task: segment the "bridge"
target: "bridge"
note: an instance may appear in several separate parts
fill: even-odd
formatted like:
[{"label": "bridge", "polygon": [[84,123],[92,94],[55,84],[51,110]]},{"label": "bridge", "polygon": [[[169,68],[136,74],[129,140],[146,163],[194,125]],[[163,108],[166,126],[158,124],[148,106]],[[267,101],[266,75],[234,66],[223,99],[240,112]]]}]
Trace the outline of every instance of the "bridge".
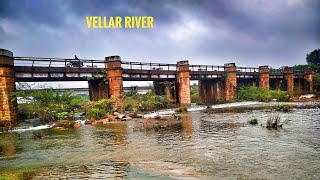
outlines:
[{"label": "bridge", "polygon": [[218,101],[231,101],[235,100],[238,87],[254,85],[264,88],[278,89],[287,91],[289,96],[294,97],[296,88],[303,93],[308,93],[312,92],[312,69],[308,68],[303,71],[294,71],[292,67],[284,67],[277,69],[269,68],[268,66],[250,67],[237,67],[235,63],[227,63],[222,66],[208,65],[197,65],[189,64],[188,60],[179,61],[175,64],[153,63],[122,61],[119,56],[108,56],[104,60],[80,59],[45,58],[33,57],[14,57],[12,52],[4,49],[0,49],[0,121],[10,123],[15,121],[16,117],[16,103],[11,100],[12,93],[15,91],[15,82],[35,82],[58,81],[88,81],[90,98],[93,100],[114,97],[114,107],[121,111],[124,111],[124,94],[123,81],[153,81],[155,93],[159,95],[165,95],[170,99],[182,106],[186,106],[190,105],[190,80],[197,80],[199,88],[199,97],[206,103],[214,103]]}]

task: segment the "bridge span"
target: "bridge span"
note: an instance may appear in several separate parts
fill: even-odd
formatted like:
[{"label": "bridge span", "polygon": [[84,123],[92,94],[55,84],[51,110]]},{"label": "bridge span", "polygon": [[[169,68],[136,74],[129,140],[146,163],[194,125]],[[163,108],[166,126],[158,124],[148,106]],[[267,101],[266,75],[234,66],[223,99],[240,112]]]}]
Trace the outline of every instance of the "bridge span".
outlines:
[{"label": "bridge span", "polygon": [[35,82],[58,81],[88,81],[90,98],[96,100],[113,97],[115,98],[114,107],[124,112],[124,94],[123,81],[153,81],[155,92],[159,95],[165,95],[182,106],[186,106],[190,105],[190,80],[198,80],[199,92],[200,98],[206,103],[214,103],[218,101],[233,101],[236,97],[237,88],[243,86],[255,85],[264,88],[279,89],[287,91],[289,96],[294,97],[294,89],[298,89],[303,93],[308,93],[312,92],[312,69],[308,68],[303,71],[294,71],[292,67],[283,67],[278,69],[270,68],[266,65],[257,67],[237,67],[235,63],[227,63],[222,66],[212,65],[197,65],[189,64],[188,60],[180,61],[174,64],[122,61],[119,56],[111,56],[107,57],[103,60],[81,59],[48,58],[30,57],[14,57],[12,52],[4,49],[0,49],[0,122],[6,122],[10,124],[16,120],[16,102],[11,100],[12,93],[16,90],[15,82]]}]

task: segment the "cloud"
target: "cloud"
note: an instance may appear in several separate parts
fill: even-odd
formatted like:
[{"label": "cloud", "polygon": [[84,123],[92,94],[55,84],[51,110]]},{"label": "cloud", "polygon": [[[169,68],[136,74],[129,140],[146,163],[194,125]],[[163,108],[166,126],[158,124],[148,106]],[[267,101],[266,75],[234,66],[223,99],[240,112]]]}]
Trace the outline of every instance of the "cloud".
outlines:
[{"label": "cloud", "polygon": [[[140,61],[172,63],[182,59],[187,59],[194,64],[213,64],[220,65],[233,61],[240,65],[255,66],[268,64],[272,66],[291,65],[305,63],[305,54],[320,46],[320,17],[319,13],[320,5],[319,1],[313,0],[292,0],[288,1],[266,0],[251,0],[233,1],[229,0],[179,1],[133,0],[129,1],[97,1],[74,0],[68,1],[40,1],[13,1],[1,1],[0,10],[0,42],[3,47],[11,50],[18,56],[71,57],[76,54],[83,58],[102,59],[106,56],[117,54],[127,61]],[[111,16],[127,16],[146,15],[155,17],[155,29],[87,29],[85,19],[88,15]]]}]

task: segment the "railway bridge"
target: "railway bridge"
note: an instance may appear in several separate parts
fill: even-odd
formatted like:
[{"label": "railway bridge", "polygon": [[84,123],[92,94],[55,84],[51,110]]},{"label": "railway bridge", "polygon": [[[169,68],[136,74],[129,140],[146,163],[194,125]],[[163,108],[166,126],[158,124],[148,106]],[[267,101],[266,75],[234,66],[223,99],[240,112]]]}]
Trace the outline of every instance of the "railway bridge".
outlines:
[{"label": "railway bridge", "polygon": [[293,97],[296,89],[303,93],[312,93],[312,69],[308,68],[303,71],[296,71],[291,67],[284,67],[277,69],[269,68],[269,66],[249,67],[237,67],[235,63],[227,63],[222,66],[208,65],[196,65],[190,64],[187,60],[179,61],[175,64],[153,63],[124,61],[118,56],[111,56],[107,57],[103,60],[81,59],[46,58],[32,57],[15,57],[11,51],[4,49],[0,49],[0,122],[11,125],[16,120],[16,102],[12,100],[12,94],[15,90],[15,82],[36,82],[59,81],[88,81],[90,98],[93,100],[114,97],[114,107],[121,111],[124,111],[124,94],[123,81],[153,81],[155,93],[159,95],[165,95],[170,99],[182,106],[187,106],[191,104],[190,95],[190,80],[197,80],[199,88],[199,97],[206,103],[214,103],[218,101],[231,101],[235,100],[238,87],[254,85],[264,88],[278,89],[287,91],[289,96]]}]

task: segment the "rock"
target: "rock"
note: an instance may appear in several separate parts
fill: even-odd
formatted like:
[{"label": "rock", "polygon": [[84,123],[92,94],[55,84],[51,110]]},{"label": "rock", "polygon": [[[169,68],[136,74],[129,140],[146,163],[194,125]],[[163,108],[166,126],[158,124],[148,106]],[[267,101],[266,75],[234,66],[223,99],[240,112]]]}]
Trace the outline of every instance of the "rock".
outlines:
[{"label": "rock", "polygon": [[110,122],[108,118],[105,118],[107,119],[98,120],[102,122],[102,124],[106,124]]},{"label": "rock", "polygon": [[56,123],[52,126],[55,127],[60,127],[69,128],[74,127],[72,126],[76,123],[75,122],[66,120],[62,120],[60,121],[54,122]]},{"label": "rock", "polygon": [[151,120],[153,118],[149,117],[145,117],[147,118],[144,118],[144,120]]},{"label": "rock", "polygon": [[106,118],[108,118],[110,122],[117,121],[115,116],[111,115],[110,115]]},{"label": "rock", "polygon": [[126,116],[124,114],[120,114],[116,117],[119,119],[122,119]]},{"label": "rock", "polygon": [[94,126],[101,125],[103,124],[103,122],[99,120],[97,121],[92,122],[93,127]]},{"label": "rock", "polygon": [[135,112],[132,113],[131,112],[128,116],[132,118],[136,118],[137,117],[137,113]]},{"label": "rock", "polygon": [[130,117],[126,117],[124,118],[123,119],[123,120],[128,121],[132,120],[132,118]]},{"label": "rock", "polygon": [[73,127],[76,128],[80,128],[81,126],[81,124],[77,123],[76,124],[75,123]]},{"label": "rock", "polygon": [[120,115],[122,113],[114,112],[113,115],[116,116]]},{"label": "rock", "polygon": [[92,121],[88,119],[83,123],[87,125],[88,124],[92,124]]},{"label": "rock", "polygon": [[161,119],[161,116],[160,115],[156,115],[155,117],[154,115],[154,119]]},{"label": "rock", "polygon": [[76,120],[75,123],[77,124],[81,124],[81,120]]}]

